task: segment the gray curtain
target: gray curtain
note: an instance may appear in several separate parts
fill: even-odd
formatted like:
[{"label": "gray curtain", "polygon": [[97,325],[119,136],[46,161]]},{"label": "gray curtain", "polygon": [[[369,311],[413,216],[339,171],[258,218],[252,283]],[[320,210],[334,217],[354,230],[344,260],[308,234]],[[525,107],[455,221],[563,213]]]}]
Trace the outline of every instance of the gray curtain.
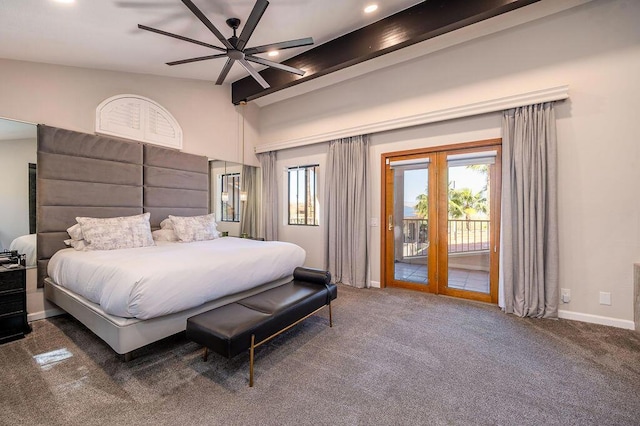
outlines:
[{"label": "gray curtain", "polygon": [[335,140],[330,142],[326,171],[324,214],[327,233],[327,266],[335,282],[340,282],[354,287],[361,288],[369,286],[368,273],[369,254],[368,249],[368,237],[369,231],[367,219],[368,212],[369,158],[369,146],[368,135]]},{"label": "gray curtain", "polygon": [[503,113],[502,178],[502,231],[500,283],[503,297],[501,305],[505,311],[523,317],[534,317],[557,318],[558,305],[559,273],[557,223],[557,160],[555,115],[553,102],[510,109]]},{"label": "gray curtain", "polygon": [[256,154],[261,165],[262,173],[262,229],[264,233],[263,237],[268,241],[274,241],[278,239],[278,191],[276,161],[276,151]]},{"label": "gray curtain", "polygon": [[257,203],[257,171],[255,167],[244,165],[243,164],[241,177],[243,190],[247,192],[247,201],[244,202],[241,210],[240,232],[248,234],[251,237],[257,237],[257,212],[258,208]]}]

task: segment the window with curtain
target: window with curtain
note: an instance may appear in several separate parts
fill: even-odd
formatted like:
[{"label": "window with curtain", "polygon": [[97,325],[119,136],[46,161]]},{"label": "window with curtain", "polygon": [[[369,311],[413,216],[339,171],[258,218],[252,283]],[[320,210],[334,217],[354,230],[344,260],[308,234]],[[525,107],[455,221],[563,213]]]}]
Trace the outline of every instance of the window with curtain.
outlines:
[{"label": "window with curtain", "polygon": [[319,165],[311,165],[290,167],[287,169],[288,189],[288,224],[291,225],[319,226],[318,195],[318,179]]},{"label": "window with curtain", "polygon": [[[220,214],[220,221],[225,222],[240,222],[240,173],[220,174],[219,196],[221,216]],[[221,195],[226,192],[229,198],[225,201]]]}]

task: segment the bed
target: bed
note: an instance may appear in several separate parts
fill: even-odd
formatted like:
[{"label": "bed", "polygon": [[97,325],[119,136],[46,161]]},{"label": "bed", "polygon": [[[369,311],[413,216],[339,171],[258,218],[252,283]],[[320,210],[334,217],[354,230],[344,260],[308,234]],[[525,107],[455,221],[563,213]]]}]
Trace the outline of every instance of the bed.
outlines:
[{"label": "bed", "polygon": [[25,255],[25,267],[32,267],[36,266],[36,244],[37,238],[36,234],[29,234],[18,237],[12,241],[10,245],[9,250],[16,250],[20,254]]},{"label": "bed", "polygon": [[[216,239],[210,242],[161,244],[156,246],[112,251],[106,257],[116,257],[110,262],[92,252],[75,252],[63,243],[69,236],[66,230],[76,223],[76,217],[108,218],[149,213],[151,229],[159,229],[161,221],[170,215],[187,216],[207,215],[209,208],[209,170],[207,158],[160,147],[38,125],[38,156],[37,245],[38,287],[44,287],[45,297],[80,321],[127,360],[135,349],[185,330],[186,318],[279,285],[291,279],[294,268],[304,263],[304,250],[291,244],[288,262],[277,272],[269,266],[255,266],[253,261],[258,251],[275,252],[272,246],[286,243],[266,242],[226,237]],[[196,284],[191,299],[171,308],[164,302],[157,302],[159,310],[133,308],[124,305],[114,308],[93,290],[83,294],[78,288],[104,285],[121,294],[127,293],[120,286],[128,285],[123,278],[142,271],[129,272],[118,269],[132,257],[126,250],[135,251],[148,259],[138,262],[149,270],[154,256],[163,259],[161,285],[150,285],[146,294],[155,297],[172,288],[187,289],[190,280],[185,272],[204,266],[205,271],[195,272],[205,281]],[[61,263],[74,263],[78,253],[83,257],[103,265],[103,274],[114,274],[121,280],[108,284],[103,279],[91,282],[91,264],[82,267],[80,272],[64,272],[59,267]],[[213,283],[223,269],[226,275],[221,288],[214,290],[207,287],[207,281]],[[240,253],[233,262],[226,252]],[[168,247],[173,245],[183,249],[169,253]],[[133,289],[146,278],[134,279]],[[222,265],[214,266],[214,258],[218,258]],[[205,252],[196,255],[198,247]],[[67,278],[75,274],[75,281]]]}]

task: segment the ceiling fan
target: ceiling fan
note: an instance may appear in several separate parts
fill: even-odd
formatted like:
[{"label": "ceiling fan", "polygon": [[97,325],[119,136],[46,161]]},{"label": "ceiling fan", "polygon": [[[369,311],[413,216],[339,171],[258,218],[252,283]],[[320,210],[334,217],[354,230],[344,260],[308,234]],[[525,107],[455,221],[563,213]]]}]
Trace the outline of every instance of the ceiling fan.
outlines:
[{"label": "ceiling fan", "polygon": [[265,89],[270,87],[266,81],[250,63],[251,62],[267,66],[299,75],[304,75],[305,71],[253,55],[270,51],[287,49],[314,44],[311,37],[246,48],[248,41],[269,4],[268,0],[257,0],[245,24],[239,37],[235,34],[241,23],[239,18],[230,18],[226,20],[227,25],[233,29],[233,36],[227,39],[223,35],[191,0],[181,0],[202,23],[207,27],[224,46],[223,48],[207,43],[139,24],[137,28],[207,47],[223,53],[168,62],[170,66],[226,57],[227,61],[219,75],[216,84],[221,85],[224,81],[232,66],[236,61]]}]

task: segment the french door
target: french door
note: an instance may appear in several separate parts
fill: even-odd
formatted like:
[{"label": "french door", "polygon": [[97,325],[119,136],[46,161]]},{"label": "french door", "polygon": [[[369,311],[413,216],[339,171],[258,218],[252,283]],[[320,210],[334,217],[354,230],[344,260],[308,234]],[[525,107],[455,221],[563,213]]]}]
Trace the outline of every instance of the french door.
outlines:
[{"label": "french door", "polygon": [[383,178],[382,201],[384,222],[382,229],[382,270],[383,286],[399,287],[481,301],[497,303],[498,281],[500,198],[500,158],[501,140],[497,139],[450,146],[382,154]]}]

